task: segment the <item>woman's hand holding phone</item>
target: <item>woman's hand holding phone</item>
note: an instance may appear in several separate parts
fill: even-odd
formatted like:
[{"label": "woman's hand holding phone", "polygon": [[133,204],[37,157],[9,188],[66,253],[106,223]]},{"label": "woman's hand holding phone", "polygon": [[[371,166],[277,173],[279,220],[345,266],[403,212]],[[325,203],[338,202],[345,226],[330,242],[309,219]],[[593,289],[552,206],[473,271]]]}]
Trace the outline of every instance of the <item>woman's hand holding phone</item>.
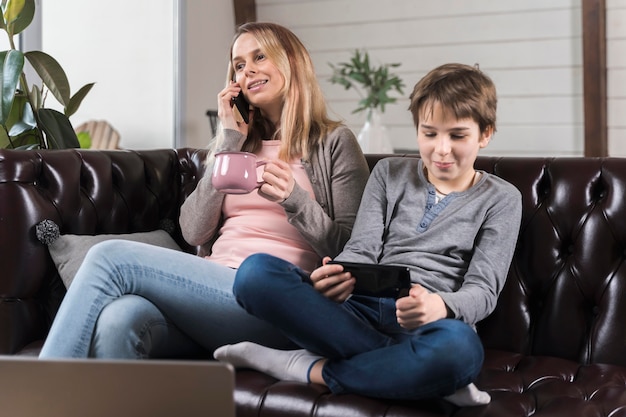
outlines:
[{"label": "woman's hand holding phone", "polygon": [[248,134],[248,123],[238,122],[235,115],[238,111],[233,100],[238,96],[243,96],[242,90],[240,86],[234,82],[231,82],[229,86],[228,86],[218,93],[218,116],[223,128],[237,130],[245,136]]},{"label": "woman's hand holding phone", "polygon": [[242,91],[240,91],[238,95],[232,99],[234,106],[237,110],[243,119],[244,123],[249,124],[249,104],[246,99]]}]

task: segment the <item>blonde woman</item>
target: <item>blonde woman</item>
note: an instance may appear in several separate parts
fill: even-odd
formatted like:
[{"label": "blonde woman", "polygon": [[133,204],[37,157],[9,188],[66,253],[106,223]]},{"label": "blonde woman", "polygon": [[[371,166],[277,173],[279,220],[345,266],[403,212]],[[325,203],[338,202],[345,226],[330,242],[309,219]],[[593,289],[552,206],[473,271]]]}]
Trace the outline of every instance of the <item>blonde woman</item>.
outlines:
[{"label": "blonde woman", "polygon": [[[180,223],[184,238],[192,245],[201,246],[200,256],[124,241],[107,241],[93,247],[78,272],[60,308],[40,357],[79,357],[130,358],[177,357],[213,350],[220,345],[248,340],[276,347],[294,346],[278,330],[244,311],[236,302],[232,293],[233,280],[240,263],[251,254],[265,252],[288,260],[306,271],[312,271],[321,264],[321,256],[338,254],[349,237],[369,171],[364,157],[352,132],[341,123],[330,119],[308,52],[296,35],[282,26],[269,23],[248,23],[239,28],[231,46],[226,87],[218,94],[219,129],[206,163],[206,173],[181,208]],[[264,183],[259,189],[245,195],[228,195],[214,189],[211,179],[215,153],[222,151],[249,151],[266,162],[262,175]],[[232,101],[241,94],[249,103],[249,123],[244,123]]]}]

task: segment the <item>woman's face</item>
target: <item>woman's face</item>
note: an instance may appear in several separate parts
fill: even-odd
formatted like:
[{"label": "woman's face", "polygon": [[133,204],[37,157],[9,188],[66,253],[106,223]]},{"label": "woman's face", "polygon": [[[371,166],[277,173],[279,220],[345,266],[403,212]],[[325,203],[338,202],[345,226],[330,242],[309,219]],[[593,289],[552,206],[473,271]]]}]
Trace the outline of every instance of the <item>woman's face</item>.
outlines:
[{"label": "woman's face", "polygon": [[273,62],[269,60],[253,35],[244,33],[235,40],[232,50],[233,59],[232,63],[235,73],[235,82],[240,86],[245,97],[252,105],[260,109],[263,115],[275,123],[279,122],[284,101],[282,91],[285,84],[285,79]]}]

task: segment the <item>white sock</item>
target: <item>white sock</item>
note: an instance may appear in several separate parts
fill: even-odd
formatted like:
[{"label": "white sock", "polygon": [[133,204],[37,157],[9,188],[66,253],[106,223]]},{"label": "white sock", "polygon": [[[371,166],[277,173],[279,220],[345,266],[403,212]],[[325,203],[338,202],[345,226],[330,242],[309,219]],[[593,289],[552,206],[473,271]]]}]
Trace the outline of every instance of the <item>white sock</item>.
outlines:
[{"label": "white sock", "polygon": [[459,389],[454,393],[448,396],[444,397],[444,399],[460,407],[471,406],[475,406],[487,404],[490,402],[491,398],[487,392],[481,391],[472,383],[464,387]]},{"label": "white sock", "polygon": [[225,345],[215,350],[214,356],[217,360],[230,363],[236,368],[251,368],[262,372],[281,380],[303,382],[309,382],[309,373],[312,365],[316,362],[323,358],[303,349],[299,350],[282,350],[274,349],[250,342],[241,342],[233,345]]}]

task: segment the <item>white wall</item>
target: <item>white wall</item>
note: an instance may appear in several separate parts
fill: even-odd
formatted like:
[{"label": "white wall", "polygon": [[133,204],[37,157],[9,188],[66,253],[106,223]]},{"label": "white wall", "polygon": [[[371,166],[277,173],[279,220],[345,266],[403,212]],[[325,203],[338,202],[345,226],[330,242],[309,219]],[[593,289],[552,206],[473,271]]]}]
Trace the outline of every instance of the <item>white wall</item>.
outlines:
[{"label": "white wall", "polygon": [[626,0],[607,0],[606,4],[607,10],[607,83],[608,111],[607,117],[609,149],[609,154],[615,156],[626,156],[626,101]]},{"label": "white wall", "polygon": [[106,119],[121,133],[121,147],[146,148],[172,147],[174,137],[175,81],[175,2],[168,0],[110,0],[103,2],[72,0],[42,0],[42,49],[56,58],[67,73],[73,94],[86,83],[97,82],[76,114],[70,119],[75,126],[88,119]]},{"label": "white wall", "polygon": [[359,96],[327,81],[330,74],[329,62],[346,61],[355,48],[366,48],[377,63],[398,62],[402,64],[396,71],[408,85],[403,98],[385,112],[384,121],[389,130],[396,149],[416,149],[414,129],[407,108],[410,89],[427,71],[445,62],[477,63],[495,82],[499,91],[498,132],[484,154],[513,155],[580,155],[583,151],[583,135],[581,13],[580,0],[483,0],[479,1],[451,0],[424,1],[406,0],[257,0],[257,19],[278,22],[289,27],[305,42],[311,53],[322,85],[331,106],[357,132],[363,123],[365,115],[351,115]]},{"label": "white wall", "polygon": [[74,126],[90,119],[107,119],[121,133],[120,147],[134,149],[190,146],[195,147],[206,147],[211,135],[206,110],[216,107],[216,95],[224,85],[230,41],[234,32],[234,20],[231,0],[210,1],[184,0],[109,0],[104,3],[80,0],[42,0],[42,49],[57,59],[67,73],[73,93],[84,84],[95,81],[96,85],[85,99],[79,110],[71,119]]},{"label": "white wall", "polygon": [[229,49],[235,29],[232,0],[192,0],[186,1],[182,0],[185,9],[182,15],[181,27],[185,44],[185,55],[182,63],[184,76],[182,89],[185,93],[183,98],[184,108],[181,120],[181,139],[178,146],[186,146],[198,148],[206,147],[211,137],[210,125],[205,114],[207,109],[217,109],[217,95],[224,87],[226,81],[229,53]]}]

